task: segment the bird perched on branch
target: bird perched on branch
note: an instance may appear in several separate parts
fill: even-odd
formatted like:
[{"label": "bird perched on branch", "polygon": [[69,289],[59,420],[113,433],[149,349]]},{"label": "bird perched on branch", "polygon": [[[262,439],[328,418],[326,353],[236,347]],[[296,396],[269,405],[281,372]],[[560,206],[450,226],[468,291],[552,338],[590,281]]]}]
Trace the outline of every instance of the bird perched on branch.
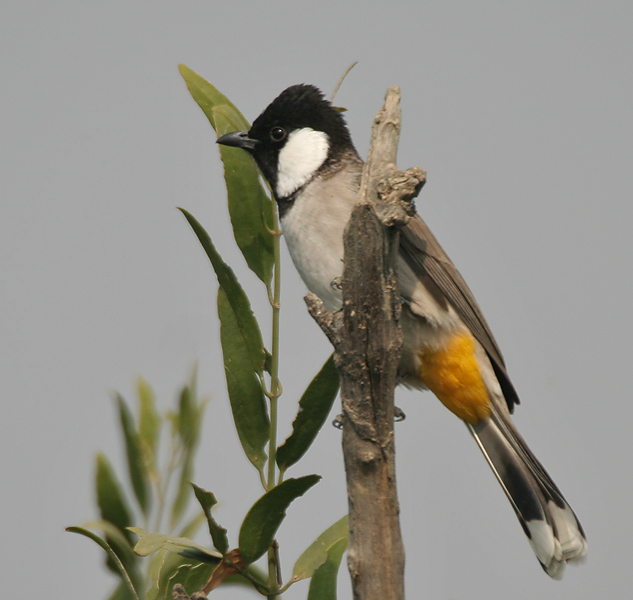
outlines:
[{"label": "bird perched on branch", "polygon": [[[431,390],[448,409],[465,422],[505,492],[543,569],[553,578],[561,578],[566,562],[580,559],[587,553],[584,531],[570,506],[516,429],[509,415],[520,401],[508,375],[502,354],[472,293],[423,220],[417,214],[401,229],[399,254],[396,267],[399,291],[403,301],[401,320],[404,341],[398,374],[405,385]],[[230,133],[218,138],[218,143],[248,150],[269,183],[277,201],[281,224],[292,259],[307,287],[319,297],[330,311],[340,310],[342,301],[340,286],[336,285],[343,273],[343,232],[357,198],[363,165],[340,111],[333,107],[313,85],[295,85],[282,92],[253,123],[251,130]]]}]

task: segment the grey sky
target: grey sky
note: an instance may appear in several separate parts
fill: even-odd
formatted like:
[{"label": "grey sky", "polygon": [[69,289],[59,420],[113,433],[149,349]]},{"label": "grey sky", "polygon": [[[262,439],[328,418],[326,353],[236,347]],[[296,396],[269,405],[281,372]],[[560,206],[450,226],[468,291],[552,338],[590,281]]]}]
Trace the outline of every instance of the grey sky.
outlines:
[{"label": "grey sky", "polygon": [[[522,401],[514,420],[581,518],[589,539],[589,559],[556,583],[542,573],[501,490],[463,426],[430,395],[399,391],[397,401],[408,416],[397,428],[398,478],[407,561],[407,588],[409,598],[583,599],[630,596],[633,401],[631,397],[631,166],[633,162],[633,10],[630,3],[613,1],[453,2],[135,2],[62,2],[5,2],[0,10],[1,87],[0,272],[2,417],[0,439],[4,595],[101,599],[111,588],[98,547],[62,529],[95,517],[92,496],[93,455],[98,448],[118,456],[111,389],[130,396],[137,373],[150,380],[166,408],[198,359],[201,391],[212,395],[195,481],[222,500],[217,516],[236,540],[240,519],[260,493],[255,471],[241,455],[226,403],[215,312],[215,282],[202,251],[175,206],[184,206],[200,219],[250,292],[266,332],[266,303],[260,287],[248,273],[229,232],[221,172],[212,130],[187,92],[176,68],[181,61],[220,87],[251,120],[286,86],[305,81],[330,91],[349,62],[360,61],[338,94],[358,148],[365,153],[372,119],[389,84],[402,87],[404,121],[399,166],[420,165],[429,175],[417,207],[471,285],[501,346]],[[293,507],[279,537],[286,578],[298,553],[346,510],[338,431],[327,426],[305,461],[288,474],[321,473],[325,480]],[[303,286],[284,253],[283,300],[283,435],[288,431],[298,395],[330,351],[327,342],[304,311]],[[306,597],[305,584],[288,593],[289,599]],[[340,586],[342,599],[352,598],[343,573]],[[237,598],[236,592],[216,591],[218,598]]]}]

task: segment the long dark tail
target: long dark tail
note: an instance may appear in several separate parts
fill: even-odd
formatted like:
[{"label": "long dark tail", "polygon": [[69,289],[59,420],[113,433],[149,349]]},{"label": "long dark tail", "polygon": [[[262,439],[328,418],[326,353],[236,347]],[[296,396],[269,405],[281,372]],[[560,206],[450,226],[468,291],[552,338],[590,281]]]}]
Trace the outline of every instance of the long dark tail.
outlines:
[{"label": "long dark tail", "polygon": [[586,553],[586,538],[578,519],[555,484],[519,434],[508,415],[494,407],[491,417],[475,426],[467,425],[508,497],[538,559],[545,571],[556,580],[562,578],[566,562],[581,559]]}]

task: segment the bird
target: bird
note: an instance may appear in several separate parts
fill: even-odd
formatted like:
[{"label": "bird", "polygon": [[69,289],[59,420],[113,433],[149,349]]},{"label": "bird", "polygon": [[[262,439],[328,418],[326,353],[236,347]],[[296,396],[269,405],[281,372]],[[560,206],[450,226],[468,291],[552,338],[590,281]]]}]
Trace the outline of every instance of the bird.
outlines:
[{"label": "bird", "polygon": [[[510,418],[519,400],[498,345],[470,289],[417,211],[406,226],[401,228],[396,268],[398,291],[402,300],[401,322],[403,345],[398,371],[399,382],[413,388],[430,390],[446,407],[466,424],[507,496],[537,558],[545,572],[554,579],[561,579],[567,562],[582,560],[587,551],[586,537],[579,520],[550,476],[529,448]],[[292,260],[308,289],[317,295],[330,312],[342,307],[341,279],[344,259],[343,233],[357,199],[364,163],[354,145],[342,112],[328,101],[316,86],[300,83],[284,90],[254,121],[250,130],[227,133],[216,140],[220,144],[247,150],[270,186],[277,204],[281,227]]]}]

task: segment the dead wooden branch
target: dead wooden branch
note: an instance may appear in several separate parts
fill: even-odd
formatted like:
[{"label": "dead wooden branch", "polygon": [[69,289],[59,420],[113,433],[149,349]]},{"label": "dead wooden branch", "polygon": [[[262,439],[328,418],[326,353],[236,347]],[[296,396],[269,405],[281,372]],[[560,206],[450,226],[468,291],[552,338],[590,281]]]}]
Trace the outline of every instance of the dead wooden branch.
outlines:
[{"label": "dead wooden branch", "polygon": [[374,122],[371,145],[359,193],[359,204],[355,207],[345,233],[345,261],[342,281],[343,309],[335,314],[329,313],[313,293],[305,297],[308,309],[335,347],[335,361],[340,374],[343,415],[343,447],[348,489],[350,524],[350,540],[348,560],[355,600],[404,600],[404,554],[398,517],[399,511],[395,478],[395,454],[393,424],[394,411],[393,396],[402,341],[399,325],[400,303],[395,274],[395,260],[398,249],[398,227],[406,224],[413,212],[412,201],[424,183],[425,173],[418,167],[402,173],[395,165],[400,128],[400,90],[394,86],[387,91],[385,103]]}]

